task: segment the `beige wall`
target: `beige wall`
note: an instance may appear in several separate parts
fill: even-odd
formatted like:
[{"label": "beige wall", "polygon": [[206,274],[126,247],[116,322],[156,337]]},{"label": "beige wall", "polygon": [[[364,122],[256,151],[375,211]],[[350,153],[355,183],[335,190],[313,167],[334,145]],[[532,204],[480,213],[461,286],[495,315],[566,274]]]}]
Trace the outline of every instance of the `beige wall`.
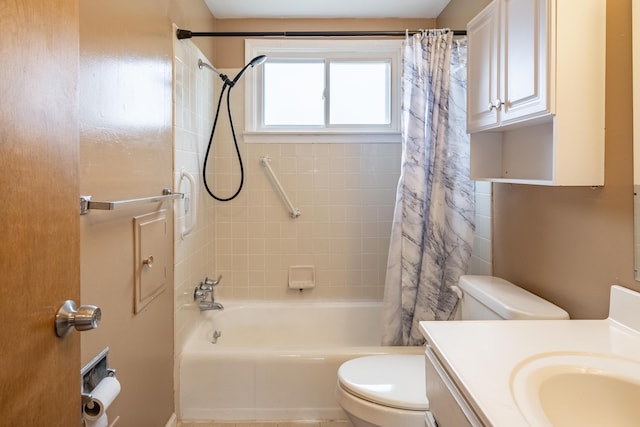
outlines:
[{"label": "beige wall", "polygon": [[[214,19],[204,19],[206,9],[202,1],[115,0],[107,2],[83,1],[80,5],[80,194],[91,194],[95,200],[114,200],[158,195],[164,187],[172,187],[173,176],[172,103],[172,21],[185,26],[211,26]],[[80,218],[82,302],[99,305],[104,313],[100,329],[82,335],[82,361],[83,365],[105,347],[110,346],[110,365],[116,369],[123,390],[109,411],[110,422],[119,418],[118,426],[162,426],[168,421],[173,411],[173,256],[165,262],[168,277],[165,290],[140,313],[134,314],[134,275],[139,266],[134,266],[134,238],[132,217],[154,211],[162,206],[152,205],[110,212],[94,211]],[[165,205],[170,235],[151,248],[151,252],[167,250],[172,255],[173,217],[170,203]]]},{"label": "beige wall", "polygon": [[[494,213],[495,217],[494,252],[494,270],[496,274],[519,284],[567,309],[573,318],[601,318],[607,316],[610,285],[619,284],[638,290],[640,285],[633,280],[633,199],[632,176],[632,97],[631,66],[631,0],[607,1],[607,43],[605,185],[601,188],[553,188],[533,186],[498,184],[494,186]],[[577,27],[575,31],[588,30]]]},{"label": "beige wall", "polygon": [[465,30],[468,22],[487,5],[492,1],[490,0],[451,0],[449,3],[437,18],[437,23],[440,28],[449,28],[455,30]]},{"label": "beige wall", "polygon": [[[429,19],[227,19],[223,20],[216,20],[216,31],[232,32],[237,31],[363,31],[367,30],[388,31],[394,30],[435,28],[435,20]],[[217,56],[210,58],[213,64],[219,68],[240,68],[245,64],[244,49],[244,39],[240,37],[236,38],[216,38],[216,50]]]}]

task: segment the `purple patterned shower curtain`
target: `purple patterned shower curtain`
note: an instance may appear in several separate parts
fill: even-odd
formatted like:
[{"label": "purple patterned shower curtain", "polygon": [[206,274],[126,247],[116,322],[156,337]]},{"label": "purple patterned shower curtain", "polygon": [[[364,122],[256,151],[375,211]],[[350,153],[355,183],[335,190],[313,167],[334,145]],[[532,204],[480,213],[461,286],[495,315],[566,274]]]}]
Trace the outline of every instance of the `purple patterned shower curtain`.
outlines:
[{"label": "purple patterned shower curtain", "polygon": [[402,142],[403,146],[401,174],[397,191],[385,286],[383,315],[385,328],[382,344],[387,345],[422,345],[424,341],[419,329],[419,322],[425,320],[447,320],[452,318],[459,298],[450,286],[456,285],[459,277],[466,272],[472,249],[475,227],[474,183],[469,179],[469,137],[466,131],[466,40],[453,40],[453,33],[447,30],[430,30],[415,35],[405,41],[403,63],[402,102]]}]

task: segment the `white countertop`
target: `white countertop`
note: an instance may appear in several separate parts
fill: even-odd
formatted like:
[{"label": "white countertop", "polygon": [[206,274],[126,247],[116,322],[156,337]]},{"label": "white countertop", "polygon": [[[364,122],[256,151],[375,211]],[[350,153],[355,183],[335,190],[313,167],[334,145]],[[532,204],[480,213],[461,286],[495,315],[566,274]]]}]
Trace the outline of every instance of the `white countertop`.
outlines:
[{"label": "white countertop", "polygon": [[503,321],[453,321],[443,322],[431,321],[419,323],[424,335],[443,365],[481,419],[487,426],[504,427],[529,426],[516,405],[510,389],[512,373],[526,360],[544,354],[576,352],[620,357],[640,361],[640,306],[640,294],[614,286],[612,290],[612,300],[609,318],[604,320],[555,320],[533,321],[525,320]]}]

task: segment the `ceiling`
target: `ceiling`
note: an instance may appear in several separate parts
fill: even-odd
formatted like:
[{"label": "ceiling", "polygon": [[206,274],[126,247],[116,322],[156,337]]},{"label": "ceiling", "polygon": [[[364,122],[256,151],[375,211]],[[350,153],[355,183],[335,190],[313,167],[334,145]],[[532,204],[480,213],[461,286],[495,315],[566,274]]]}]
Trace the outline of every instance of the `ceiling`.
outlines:
[{"label": "ceiling", "polygon": [[204,0],[216,18],[221,19],[254,18],[436,18],[449,2],[451,0]]}]

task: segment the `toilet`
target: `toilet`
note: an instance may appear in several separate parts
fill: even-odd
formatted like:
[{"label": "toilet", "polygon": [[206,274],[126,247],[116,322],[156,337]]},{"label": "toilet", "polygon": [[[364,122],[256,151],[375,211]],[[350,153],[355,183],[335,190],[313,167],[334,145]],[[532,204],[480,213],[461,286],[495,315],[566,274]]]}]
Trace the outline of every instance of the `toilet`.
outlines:
[{"label": "toilet", "polygon": [[[342,364],[339,369],[336,390],[337,401],[348,416],[354,427],[425,427],[425,413],[430,409],[426,396],[425,373],[425,355],[399,354],[386,354],[361,357],[350,360]],[[491,276],[468,276],[460,276],[459,285],[463,295],[459,307],[459,319],[464,320],[564,320],[569,319],[568,313],[557,306],[503,279]]]}]

